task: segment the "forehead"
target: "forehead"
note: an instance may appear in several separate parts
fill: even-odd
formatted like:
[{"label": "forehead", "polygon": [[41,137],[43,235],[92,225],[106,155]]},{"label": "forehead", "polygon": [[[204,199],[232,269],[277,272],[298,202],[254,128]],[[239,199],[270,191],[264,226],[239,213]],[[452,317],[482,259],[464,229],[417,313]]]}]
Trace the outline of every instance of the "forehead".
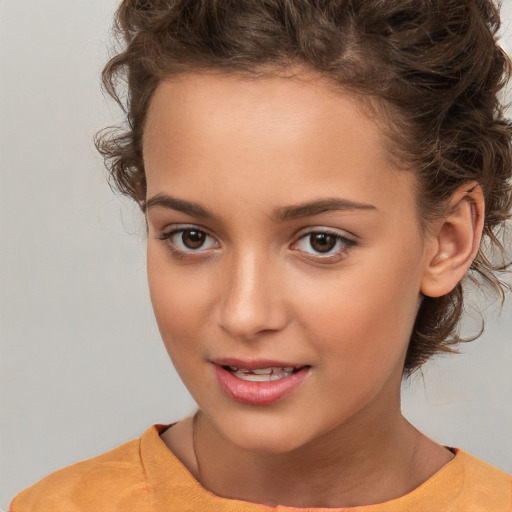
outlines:
[{"label": "forehead", "polygon": [[[171,131],[173,124],[185,125],[196,134],[203,134],[209,130],[220,136],[225,133],[236,132],[240,136],[247,134],[253,141],[274,136],[277,142],[300,135],[307,137],[313,142],[323,140],[327,143],[339,135],[335,129],[341,119],[351,124],[351,136],[364,137],[375,146],[382,147],[382,139],[372,125],[384,122],[372,111],[372,120],[367,118],[365,124],[358,122],[363,114],[361,98],[340,88],[316,73],[304,71],[296,74],[255,77],[237,74],[225,74],[209,72],[199,73],[184,73],[162,82],[154,93],[146,122],[144,144],[151,144],[154,134],[152,129],[157,123],[159,132],[166,125]],[[314,133],[314,128],[324,127],[323,133]],[[167,135],[173,134],[167,130]]]},{"label": "forehead", "polygon": [[[285,112],[291,108],[298,108],[294,101],[298,98],[307,99],[312,108],[316,110],[330,103],[335,102],[345,90],[315,72],[302,70],[294,73],[290,71],[285,74],[269,73],[252,76],[246,73],[211,71],[180,73],[163,80],[159,85],[154,97],[158,96],[158,91],[163,94],[162,90],[173,90],[175,95],[187,102],[191,100],[200,108],[208,108],[211,104],[211,100],[215,99],[219,105],[227,104],[234,108],[250,107],[253,112],[260,106],[262,110],[271,102],[274,109],[280,112]],[[354,93],[350,98],[355,99]]]},{"label": "forehead", "polygon": [[308,194],[325,195],[332,186],[353,200],[367,202],[396,200],[397,194],[412,194],[411,174],[397,170],[389,157],[380,120],[363,113],[359,99],[352,93],[334,88],[318,77],[307,73],[290,77],[272,76],[255,78],[207,73],[190,73],[161,83],[154,94],[148,114],[144,136],[144,159],[148,182],[148,196],[170,189],[188,191],[192,182],[207,195],[210,190],[225,191],[230,188],[235,194],[254,196],[260,190],[273,189],[275,204],[290,204],[290,194],[296,202],[308,199]]}]

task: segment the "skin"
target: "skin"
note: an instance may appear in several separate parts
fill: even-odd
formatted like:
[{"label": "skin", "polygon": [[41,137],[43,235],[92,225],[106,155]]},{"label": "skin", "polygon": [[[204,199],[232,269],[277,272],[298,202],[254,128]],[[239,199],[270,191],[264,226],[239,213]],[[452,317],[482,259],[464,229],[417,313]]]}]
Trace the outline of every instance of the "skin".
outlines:
[{"label": "skin", "polygon": [[[148,112],[143,147],[148,186],[146,215],[148,227],[147,264],[152,303],[165,346],[177,370],[199,407],[195,431],[195,455],[192,440],[192,419],[188,417],[162,435],[162,439],[203,486],[218,495],[262,504],[304,507],[348,507],[383,502],[408,493],[430,477],[454,456],[451,452],[422,435],[403,418],[400,409],[400,389],[405,353],[423,293],[433,296],[449,293],[465,272],[476,252],[482,225],[483,203],[479,186],[470,193],[464,187],[454,197],[452,215],[433,224],[427,236],[420,231],[414,189],[414,174],[397,169],[388,157],[380,126],[363,114],[352,94],[333,91],[316,76],[304,72],[300,77],[286,78],[276,76],[252,80],[215,74],[189,74],[159,84]],[[266,406],[243,405],[226,396],[217,384],[210,360],[221,357],[268,358],[311,366],[307,379],[282,401]],[[270,219],[275,209],[333,197],[373,206],[321,212],[277,222]],[[212,212],[215,220],[180,211],[152,199],[164,195],[198,203]],[[339,243],[327,254],[318,252],[306,233],[328,231],[353,241],[354,245]],[[181,233],[165,240],[161,238],[179,227],[206,231],[205,245],[195,249],[184,247]],[[172,247],[188,252],[178,257]]]}]

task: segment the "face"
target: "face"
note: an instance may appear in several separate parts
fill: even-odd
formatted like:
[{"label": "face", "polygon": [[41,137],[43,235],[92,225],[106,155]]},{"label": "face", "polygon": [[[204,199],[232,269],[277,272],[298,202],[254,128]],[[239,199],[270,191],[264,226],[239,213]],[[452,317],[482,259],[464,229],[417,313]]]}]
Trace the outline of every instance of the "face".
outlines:
[{"label": "face", "polygon": [[147,176],[148,272],[151,299],[165,346],[180,376],[206,417],[225,440],[244,450],[275,453],[293,450],[372,415],[368,411],[387,414],[397,403],[404,358],[419,304],[421,274],[425,257],[425,243],[419,231],[412,173],[396,170],[387,157],[380,127],[361,112],[352,94],[333,91],[309,74],[298,78],[270,77],[249,81],[239,77],[190,74],[160,85],[153,97],[146,124],[143,148]]}]

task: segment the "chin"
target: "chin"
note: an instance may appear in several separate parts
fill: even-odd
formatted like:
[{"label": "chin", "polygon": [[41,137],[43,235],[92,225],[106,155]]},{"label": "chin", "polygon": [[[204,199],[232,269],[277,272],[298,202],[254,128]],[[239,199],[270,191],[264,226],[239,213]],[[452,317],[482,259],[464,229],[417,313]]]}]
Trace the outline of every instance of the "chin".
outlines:
[{"label": "chin", "polygon": [[308,443],[315,435],[309,436],[299,421],[282,419],[270,414],[264,414],[259,418],[238,418],[234,414],[230,419],[229,423],[222,421],[216,424],[218,430],[226,441],[241,451],[255,453],[280,454],[290,452]]}]

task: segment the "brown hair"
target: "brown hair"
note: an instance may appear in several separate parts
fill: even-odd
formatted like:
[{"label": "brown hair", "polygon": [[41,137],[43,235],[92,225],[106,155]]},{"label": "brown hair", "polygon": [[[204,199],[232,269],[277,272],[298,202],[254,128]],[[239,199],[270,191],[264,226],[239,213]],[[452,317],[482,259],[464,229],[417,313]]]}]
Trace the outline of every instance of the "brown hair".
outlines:
[{"label": "brown hair", "polygon": [[[483,188],[486,207],[486,216],[481,246],[467,276],[480,286],[485,283],[503,298],[506,285],[498,276],[507,269],[501,235],[512,210],[511,171],[511,126],[505,118],[498,94],[509,79],[510,61],[495,40],[500,24],[498,7],[492,0],[124,0],[116,11],[115,28],[123,47],[107,64],[102,75],[104,87],[123,107],[127,115],[127,125],[98,133],[96,141],[117,190],[133,198],[143,207],[146,194],[142,139],[146,114],[154,91],[162,79],[184,72],[212,71],[257,77],[291,69],[296,65],[316,71],[334,85],[358,93],[385,114],[389,130],[390,149],[403,166],[414,170],[418,179],[418,206],[422,225],[440,215],[455,190],[463,184],[475,181]],[[463,310],[463,287],[461,281],[451,293],[437,298],[424,297],[410,341],[404,372],[407,376],[438,352],[454,352],[456,343],[477,338],[462,339],[457,329]],[[127,93],[124,103],[120,98],[119,80],[127,82]],[[498,264],[491,261],[496,249],[501,258]]]}]

